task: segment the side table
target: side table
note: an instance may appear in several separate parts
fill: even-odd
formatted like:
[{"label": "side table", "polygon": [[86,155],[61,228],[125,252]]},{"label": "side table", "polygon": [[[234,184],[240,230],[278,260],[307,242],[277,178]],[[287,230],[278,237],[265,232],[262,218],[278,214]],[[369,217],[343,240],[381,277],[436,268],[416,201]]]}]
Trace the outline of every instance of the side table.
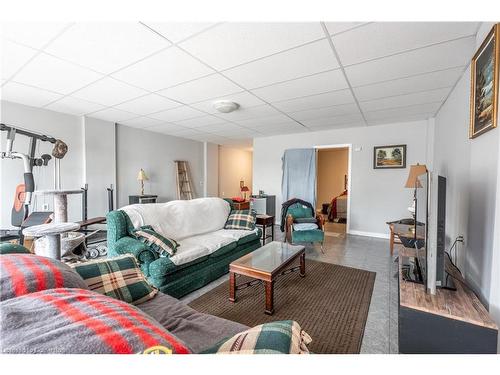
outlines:
[{"label": "side table", "polygon": [[[262,243],[264,246],[267,238],[271,238],[272,241],[274,241],[274,225],[275,217],[270,215],[260,214],[261,215],[256,215],[256,224],[262,227]],[[267,233],[266,229],[270,226],[271,228],[271,235],[267,235]]]},{"label": "side table", "polygon": [[61,259],[61,234],[68,232],[79,230],[80,225],[73,223],[51,223],[47,224],[44,224],[28,227],[23,230],[23,235],[37,238],[42,237],[47,237],[47,246],[43,252],[37,253],[37,255],[45,256],[59,260]]}]

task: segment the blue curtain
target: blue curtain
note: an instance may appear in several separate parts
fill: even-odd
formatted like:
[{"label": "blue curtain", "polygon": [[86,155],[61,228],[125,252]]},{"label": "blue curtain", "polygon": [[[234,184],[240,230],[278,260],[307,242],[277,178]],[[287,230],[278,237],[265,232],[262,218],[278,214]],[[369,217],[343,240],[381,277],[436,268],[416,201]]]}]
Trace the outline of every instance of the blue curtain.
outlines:
[{"label": "blue curtain", "polygon": [[315,208],[316,204],[316,153],[315,149],[290,149],[285,151],[282,160],[282,168],[283,172],[282,183],[282,194],[283,202],[293,198],[298,198],[311,203]]}]

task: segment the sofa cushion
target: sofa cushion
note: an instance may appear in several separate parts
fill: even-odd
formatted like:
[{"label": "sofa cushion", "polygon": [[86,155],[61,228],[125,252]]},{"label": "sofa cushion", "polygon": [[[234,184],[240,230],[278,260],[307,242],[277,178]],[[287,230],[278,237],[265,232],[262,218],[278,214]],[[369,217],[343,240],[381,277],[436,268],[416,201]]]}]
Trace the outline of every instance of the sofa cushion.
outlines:
[{"label": "sofa cushion", "polygon": [[0,256],[0,300],[5,300],[36,292],[43,290],[63,287],[68,288],[76,288],[87,289],[86,283],[75,271],[65,264],[57,260],[31,254],[22,254],[5,254]]},{"label": "sofa cushion", "polygon": [[204,351],[202,354],[308,354],[309,352],[307,345],[312,341],[310,336],[303,330],[297,322],[289,320],[287,321],[279,321],[262,324],[239,333],[223,341]]},{"label": "sofa cushion", "polygon": [[127,254],[122,256],[113,258],[102,259],[89,262],[74,264],[72,266],[85,281],[90,290],[130,303],[135,304],[141,303],[154,297],[158,291],[151,285],[147,281],[140,269],[135,258],[132,254]]},{"label": "sofa cushion", "polygon": [[147,225],[133,231],[133,235],[140,241],[144,243],[149,247],[155,251],[161,256],[170,256],[174,255],[179,245],[175,240],[167,238],[156,232],[151,226]]},{"label": "sofa cushion", "polygon": [[173,263],[177,265],[188,263],[200,257],[214,253],[219,249],[235,241],[231,238],[218,235],[214,232],[190,237],[180,241],[180,245],[177,253],[170,258]]},{"label": "sofa cushion", "polygon": [[220,198],[200,198],[189,200],[178,200],[165,203],[149,204],[137,204],[126,206],[120,209],[127,213],[135,229],[145,225],[151,225],[155,231],[166,237],[179,241],[186,238],[206,233],[210,233],[223,228],[230,211],[230,206],[228,202]]},{"label": "sofa cushion", "polygon": [[249,230],[254,230],[256,222],[256,212],[253,210],[232,210],[227,220],[224,229]]},{"label": "sofa cushion", "polygon": [[300,223],[298,224],[307,223],[317,223],[317,218],[313,217],[299,217],[301,218],[296,218],[294,219],[294,223]]},{"label": "sofa cushion", "polygon": [[163,293],[158,293],[158,295],[153,299],[137,306],[139,308],[157,321],[165,328],[189,346],[193,352],[197,353],[210,347],[224,338],[232,336],[249,328],[241,324],[227,320],[211,315],[200,313],[185,304],[185,303]]},{"label": "sofa cushion", "polygon": [[126,303],[88,290],[60,288],[30,294],[4,301],[0,304],[2,316],[1,332],[3,353],[17,353],[76,354],[125,354],[144,353],[157,350],[158,352],[182,354],[191,352],[186,344],[138,308]]},{"label": "sofa cushion", "polygon": [[23,254],[31,254],[31,252],[25,247],[21,245],[7,242],[3,242],[5,243],[0,243],[0,254],[16,254],[14,253]]}]

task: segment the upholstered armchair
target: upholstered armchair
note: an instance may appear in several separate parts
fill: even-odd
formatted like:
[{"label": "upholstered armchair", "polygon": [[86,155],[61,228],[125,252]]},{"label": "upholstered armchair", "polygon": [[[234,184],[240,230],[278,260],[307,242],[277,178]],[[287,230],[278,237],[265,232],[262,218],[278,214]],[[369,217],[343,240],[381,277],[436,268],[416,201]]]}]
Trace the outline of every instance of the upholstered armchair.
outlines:
[{"label": "upholstered armchair", "polygon": [[321,252],[324,253],[323,245],[324,239],[324,217],[320,214],[315,214],[313,208],[299,203],[294,203],[288,207],[286,213],[285,236],[286,241],[292,244],[303,243],[314,243],[319,242],[321,247]]}]

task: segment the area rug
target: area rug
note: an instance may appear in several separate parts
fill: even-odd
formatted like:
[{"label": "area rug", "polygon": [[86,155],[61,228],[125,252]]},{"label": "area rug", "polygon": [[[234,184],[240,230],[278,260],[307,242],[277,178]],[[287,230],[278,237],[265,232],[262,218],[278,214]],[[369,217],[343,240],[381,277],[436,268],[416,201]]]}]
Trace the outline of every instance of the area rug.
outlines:
[{"label": "area rug", "polygon": [[[295,272],[282,275],[276,281],[274,287],[274,314],[270,316],[264,314],[265,297],[264,286],[260,284],[237,291],[237,302],[231,303],[228,299],[230,282],[226,282],[194,300],[188,305],[201,312],[211,314],[249,326],[253,326],[272,321],[283,320],[296,320],[313,339],[309,347],[310,351],[316,353],[354,354],[360,352],[361,345],[375,279],[375,273],[363,270],[321,262],[306,260],[306,275],[303,279]],[[249,281],[247,277],[242,276],[237,278],[237,284]]]}]

